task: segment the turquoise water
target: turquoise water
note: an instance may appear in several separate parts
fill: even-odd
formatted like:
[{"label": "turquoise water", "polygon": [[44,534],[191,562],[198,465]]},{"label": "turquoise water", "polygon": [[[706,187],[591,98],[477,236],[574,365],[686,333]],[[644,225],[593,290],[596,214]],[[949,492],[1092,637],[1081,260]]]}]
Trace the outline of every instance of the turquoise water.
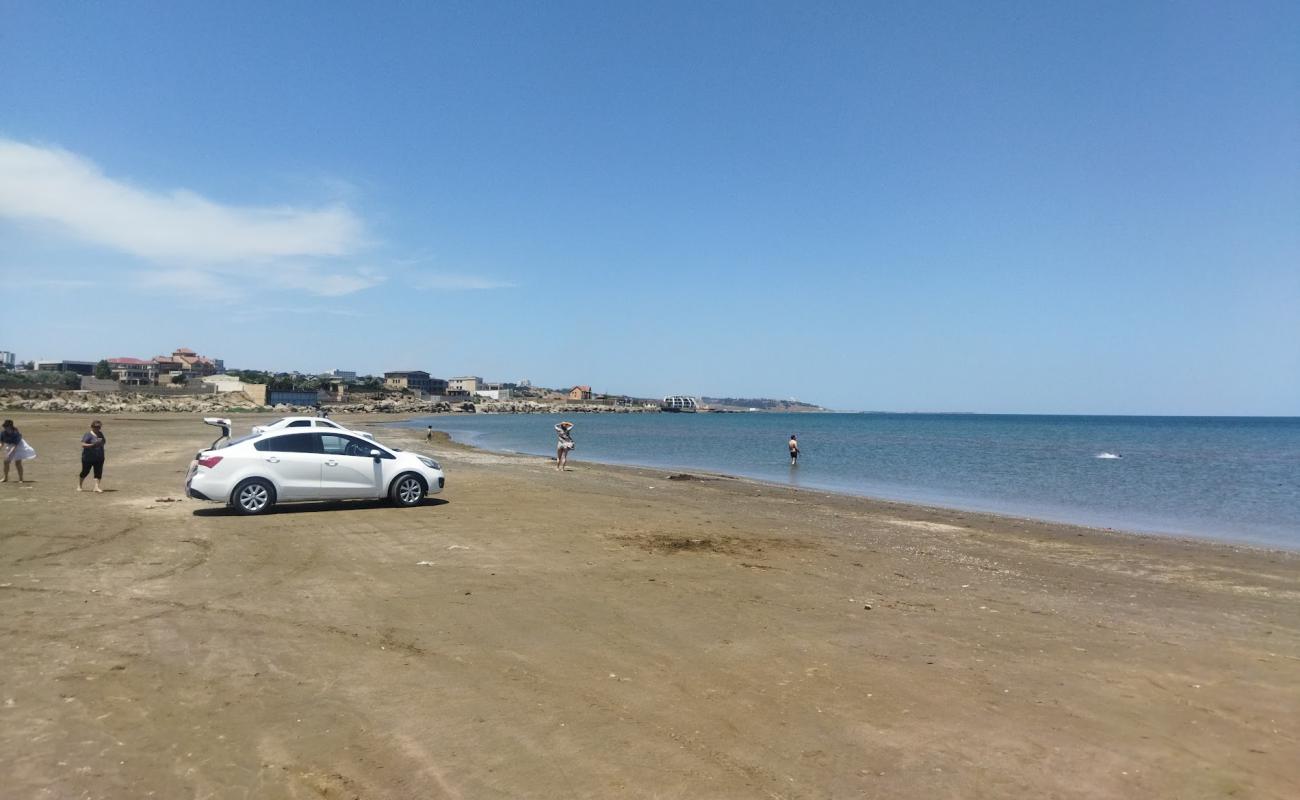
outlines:
[{"label": "turquoise water", "polygon": [[[748,414],[574,414],[575,464],[583,460],[687,470],[705,470],[836,492],[1143,532],[1188,535],[1300,549],[1300,418],[1105,417],[929,414]],[[556,415],[446,415],[410,421],[408,425],[448,431],[454,440],[497,451],[554,455]],[[785,443],[792,432],[798,435],[803,454],[797,467],[790,467]]]}]

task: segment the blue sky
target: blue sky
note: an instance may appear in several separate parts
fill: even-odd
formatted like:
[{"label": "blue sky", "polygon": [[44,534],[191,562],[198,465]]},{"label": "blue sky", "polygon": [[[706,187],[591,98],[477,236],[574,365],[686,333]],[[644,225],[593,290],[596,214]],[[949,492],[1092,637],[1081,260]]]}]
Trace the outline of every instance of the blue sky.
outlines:
[{"label": "blue sky", "polygon": [[242,368],[416,370],[628,393],[792,397],[836,408],[1051,413],[1300,414],[1300,7],[1293,3],[376,3],[0,3],[0,275],[9,304],[0,324],[0,346],[26,359],[153,355],[184,345]]}]

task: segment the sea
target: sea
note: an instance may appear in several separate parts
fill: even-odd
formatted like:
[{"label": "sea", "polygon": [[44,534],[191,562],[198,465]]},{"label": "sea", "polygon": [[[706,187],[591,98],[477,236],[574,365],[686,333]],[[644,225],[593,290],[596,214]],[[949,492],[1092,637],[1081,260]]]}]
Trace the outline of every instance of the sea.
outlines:
[{"label": "sea", "polygon": [[[653,467],[671,471],[708,471],[830,492],[1145,533],[1187,536],[1300,550],[1300,417],[1264,418],[758,412],[677,414],[484,414],[442,415],[411,420],[403,425],[446,431],[453,440],[493,451],[554,456],[554,424],[563,418],[575,422],[572,460]],[[796,433],[802,453],[796,466],[789,465],[787,440]]]}]

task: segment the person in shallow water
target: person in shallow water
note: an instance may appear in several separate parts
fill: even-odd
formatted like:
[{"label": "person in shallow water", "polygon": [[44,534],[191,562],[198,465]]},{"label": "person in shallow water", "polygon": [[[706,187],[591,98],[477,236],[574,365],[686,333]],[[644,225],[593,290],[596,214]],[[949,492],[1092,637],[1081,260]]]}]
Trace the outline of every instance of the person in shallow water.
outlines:
[{"label": "person in shallow water", "polygon": [[790,436],[788,443],[789,454],[791,459],[791,465],[796,465],[799,454],[799,447],[796,435],[792,433]]}]

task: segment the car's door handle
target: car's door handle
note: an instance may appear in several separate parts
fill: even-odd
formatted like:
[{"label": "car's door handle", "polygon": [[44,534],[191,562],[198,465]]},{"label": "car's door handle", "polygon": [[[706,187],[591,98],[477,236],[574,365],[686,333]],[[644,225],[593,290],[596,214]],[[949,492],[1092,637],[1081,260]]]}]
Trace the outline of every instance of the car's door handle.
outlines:
[{"label": "car's door handle", "polygon": [[272,456],[265,459],[268,463],[279,463],[280,459],[277,457]]},{"label": "car's door handle", "polygon": [[328,466],[337,466],[338,462],[334,460],[329,460],[324,463]]}]

